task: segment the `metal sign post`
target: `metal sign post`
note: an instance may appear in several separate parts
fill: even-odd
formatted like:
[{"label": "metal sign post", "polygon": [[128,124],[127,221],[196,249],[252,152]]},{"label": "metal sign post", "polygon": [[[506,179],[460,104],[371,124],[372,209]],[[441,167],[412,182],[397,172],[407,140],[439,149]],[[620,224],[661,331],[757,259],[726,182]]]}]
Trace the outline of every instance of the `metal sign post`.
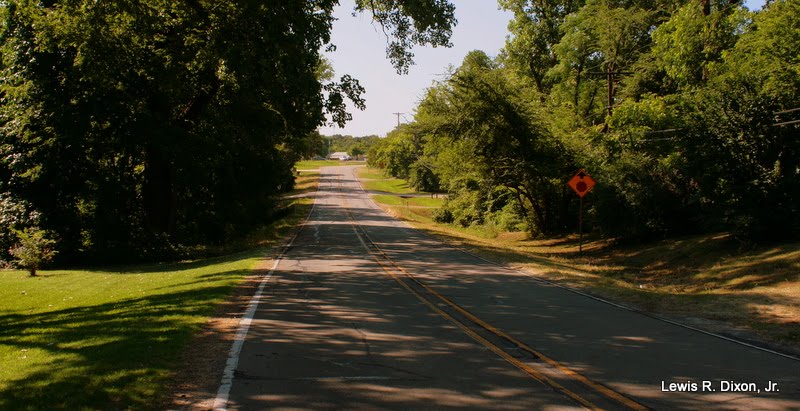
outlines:
[{"label": "metal sign post", "polygon": [[582,253],[582,224],[583,202],[583,197],[590,191],[591,191],[596,184],[595,180],[583,169],[580,169],[570,180],[568,184],[576,193],[580,197],[579,218],[579,252]]},{"label": "metal sign post", "polygon": [[579,253],[582,253],[582,223],[583,201],[583,196],[579,196],[579,204],[580,202],[579,211]]}]

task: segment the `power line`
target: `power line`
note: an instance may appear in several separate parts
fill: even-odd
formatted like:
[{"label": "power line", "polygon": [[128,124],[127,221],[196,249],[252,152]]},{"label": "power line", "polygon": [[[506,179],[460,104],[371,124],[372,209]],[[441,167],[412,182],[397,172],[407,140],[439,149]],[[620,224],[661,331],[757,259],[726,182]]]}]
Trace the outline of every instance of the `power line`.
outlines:
[{"label": "power line", "polygon": [[779,118],[781,115],[793,113],[800,112],[800,108],[791,109],[775,112],[773,114],[777,123],[774,123],[773,126],[784,126],[789,125],[796,124],[800,123],[800,120],[790,120],[781,122]]},{"label": "power line", "polygon": [[775,112],[772,114],[777,116],[777,115],[790,113],[800,111],[800,108],[793,108],[795,109],[791,109]]},{"label": "power line", "polygon": [[666,134],[679,132],[684,130],[679,128],[675,128],[673,129],[667,129],[659,130],[645,131],[644,133],[645,135]]},{"label": "power line", "polygon": [[777,123],[773,124],[773,126],[782,126],[796,124],[800,123],[800,120],[791,120],[793,121],[789,121]]}]

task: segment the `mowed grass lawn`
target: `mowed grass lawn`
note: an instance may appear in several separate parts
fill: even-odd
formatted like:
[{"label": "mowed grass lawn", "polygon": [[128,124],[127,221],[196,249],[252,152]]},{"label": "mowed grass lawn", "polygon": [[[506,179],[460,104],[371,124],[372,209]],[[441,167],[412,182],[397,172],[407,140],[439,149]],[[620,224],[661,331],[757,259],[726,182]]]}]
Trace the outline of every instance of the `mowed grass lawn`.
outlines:
[{"label": "mowed grass lawn", "polygon": [[444,203],[445,199],[440,197],[436,198],[426,197],[409,197],[405,198],[397,195],[375,195],[371,197],[377,202],[388,205],[396,206],[400,206],[432,208],[440,208]]},{"label": "mowed grass lawn", "polygon": [[114,270],[68,271],[42,271],[39,278],[30,278],[23,271],[0,271],[0,409],[93,409],[148,408],[159,401],[180,352],[214,309],[255,265],[263,252],[253,252],[199,262]]},{"label": "mowed grass lawn", "polygon": [[[250,250],[224,256],[194,261],[89,270],[42,270],[35,279],[22,271],[0,271],[0,410],[20,410],[157,409],[165,401],[170,380],[179,364],[179,356],[217,307],[251,271],[268,256],[272,245],[289,232],[311,207],[311,199],[297,199],[286,217],[259,231],[257,238],[250,238]],[[313,176],[306,176],[297,183],[302,188],[316,184]]]},{"label": "mowed grass lawn", "polygon": [[421,194],[410,187],[405,180],[388,177],[379,169],[368,167],[357,170],[357,175],[365,190],[371,191],[384,192],[389,194],[372,194],[371,198],[382,206],[390,208],[390,212],[400,218],[430,220],[434,211],[442,206],[445,201],[445,197],[434,197],[416,196],[402,197],[408,194]]},{"label": "mowed grass lawn", "polygon": [[313,170],[317,169],[321,167],[330,166],[334,166],[355,165],[364,164],[364,161],[351,161],[329,160],[304,160],[296,163],[294,167],[298,170]]},{"label": "mowed grass lawn", "polygon": [[385,175],[381,169],[374,168],[370,167],[365,167],[358,170],[358,177],[361,179],[386,179],[390,178]]},{"label": "mowed grass lawn", "polygon": [[358,170],[357,174],[365,190],[370,191],[379,191],[397,194],[411,194],[416,192],[413,188],[409,186],[405,180],[389,177],[385,177],[380,170],[366,167]]}]

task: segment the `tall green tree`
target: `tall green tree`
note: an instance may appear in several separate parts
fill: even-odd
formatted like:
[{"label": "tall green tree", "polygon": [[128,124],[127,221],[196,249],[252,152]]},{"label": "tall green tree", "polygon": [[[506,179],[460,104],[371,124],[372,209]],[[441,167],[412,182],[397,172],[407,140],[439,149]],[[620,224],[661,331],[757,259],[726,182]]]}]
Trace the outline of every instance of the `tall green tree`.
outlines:
[{"label": "tall green tree", "polygon": [[537,93],[534,86],[500,68],[482,52],[473,51],[466,56],[462,64],[445,84],[443,89],[432,93],[421,103],[419,111],[435,119],[431,127],[432,134],[457,142],[464,142],[463,148],[468,148],[461,157],[470,157],[484,181],[511,191],[530,222],[529,227],[535,234],[551,234],[565,228],[565,194],[560,178],[571,170],[571,157],[565,148],[549,131],[538,109],[539,103],[535,98],[531,101],[530,95]]},{"label": "tall green tree", "polygon": [[[654,19],[654,12],[635,5],[625,6],[609,0],[590,0],[579,10],[569,15],[561,27],[563,35],[554,48],[559,63],[549,73],[557,79],[558,86],[554,87],[554,93],[561,94],[557,97],[561,102],[570,102],[574,109],[575,115],[595,124],[605,121],[604,113],[611,112],[611,108],[616,104],[617,84],[621,77],[620,73],[627,72],[638,60],[640,55],[648,49],[651,40],[649,35]],[[610,83],[606,73],[611,73]]]},{"label": "tall green tree", "polygon": [[701,192],[709,207],[725,218],[725,223],[743,237],[764,240],[795,238],[800,234],[800,196],[795,183],[800,176],[800,124],[782,124],[798,118],[795,112],[776,114],[800,107],[800,0],[779,0],[771,3],[754,17],[753,22],[733,48],[723,53],[722,62],[712,70],[708,87],[695,94],[691,112],[692,128],[685,142],[692,174],[696,175]]},{"label": "tall green tree", "polygon": [[576,11],[584,4],[585,0],[498,0],[500,7],[513,13],[514,17],[509,24],[510,35],[506,43],[504,50],[505,59],[509,66],[531,77],[534,81],[540,94],[548,92],[553,83],[546,78],[549,70],[557,64],[558,60],[553,46],[560,42],[562,35],[561,26],[569,15]]},{"label": "tall green tree", "polygon": [[[45,1],[11,0],[0,7],[2,62],[0,122],[0,173],[2,189],[30,202],[42,212],[43,225],[59,234],[67,257],[87,250],[104,255],[132,248],[145,252],[155,241],[221,241],[269,218],[278,194],[292,186],[291,166],[309,133],[325,121],[342,124],[351,118],[344,103],[348,99],[363,108],[362,89],[357,80],[345,74],[337,80],[328,79],[320,51],[336,47],[329,42],[336,0],[276,2],[241,0],[220,3],[202,0]],[[372,13],[393,34],[389,57],[401,72],[412,63],[412,54],[406,50],[416,44],[446,45],[454,19],[452,5],[447,1],[429,0],[411,3],[383,0],[358,3],[357,10]]]},{"label": "tall green tree", "polygon": [[743,31],[749,15],[738,2],[722,2],[689,2],[679,9],[664,23],[659,26],[652,34],[654,44],[652,52],[657,66],[666,72],[668,78],[679,89],[698,86],[708,80],[710,67],[721,60],[723,52],[733,47],[739,34]]}]

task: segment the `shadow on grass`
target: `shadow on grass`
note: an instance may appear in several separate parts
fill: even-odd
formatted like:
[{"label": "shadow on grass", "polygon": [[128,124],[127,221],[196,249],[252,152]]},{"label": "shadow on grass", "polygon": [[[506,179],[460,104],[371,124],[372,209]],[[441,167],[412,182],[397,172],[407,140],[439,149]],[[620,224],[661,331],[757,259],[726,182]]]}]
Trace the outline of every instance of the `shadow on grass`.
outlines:
[{"label": "shadow on grass", "polygon": [[[162,404],[166,386],[177,366],[181,354],[207,318],[232,291],[238,280],[249,274],[251,270],[225,268],[226,264],[262,257],[267,251],[266,245],[272,245],[289,234],[308,213],[313,205],[294,202],[280,220],[253,233],[250,237],[206,254],[226,254],[187,261],[108,267],[93,267],[88,271],[116,275],[176,273],[222,265],[217,271],[188,276],[185,281],[146,290],[147,295],[45,312],[4,311],[0,317],[0,345],[17,358],[7,358],[9,363],[25,372],[0,383],[0,409],[29,410],[58,409],[153,409],[156,404]],[[66,271],[41,272],[42,277],[62,277],[74,274]]]},{"label": "shadow on grass", "polygon": [[688,237],[665,240],[655,243],[642,245],[617,247],[590,254],[590,262],[599,266],[603,275],[628,281],[633,280],[643,281],[655,286],[676,287],[677,291],[700,292],[711,290],[745,290],[763,286],[770,286],[800,279],[800,244],[788,244],[756,248],[749,250],[742,250],[739,243],[727,234]]},{"label": "shadow on grass", "polygon": [[97,305],[72,308],[37,314],[5,313],[0,319],[0,344],[10,347],[20,353],[43,352],[50,360],[33,367],[22,379],[8,381],[0,392],[0,409],[40,410],[45,409],[146,409],[154,404],[154,397],[163,394],[163,385],[169,377],[178,355],[218,302],[230,293],[235,279],[246,275],[246,270],[215,273],[197,279],[196,283],[209,283],[210,286],[113,301]]},{"label": "shadow on grass", "polygon": [[[524,240],[511,243],[492,244],[491,240],[485,241],[464,237],[434,229],[421,228],[429,235],[443,239],[448,242],[466,246],[478,253],[493,257],[504,263],[536,264],[546,267],[569,270],[590,276],[626,282],[637,286],[642,283],[647,287],[670,287],[679,292],[706,292],[712,290],[747,290],[756,287],[777,285],[790,281],[800,281],[800,244],[796,243],[742,250],[737,242],[729,236],[724,234],[687,237],[637,245],[615,246],[609,241],[594,239],[581,255],[577,250],[577,238],[570,236],[544,240]],[[560,252],[550,252],[551,247],[561,248]]]},{"label": "shadow on grass", "polygon": [[255,257],[263,255],[265,249],[251,249],[220,256],[216,256],[186,261],[168,262],[138,265],[107,267],[98,267],[85,271],[95,271],[112,274],[126,275],[133,274],[143,274],[165,272],[178,272],[202,268],[210,265],[227,263],[242,259]]},{"label": "shadow on grass", "polygon": [[[800,321],[793,317],[799,303],[796,297],[765,288],[797,283],[800,279],[800,244],[788,244],[742,251],[737,242],[726,235],[697,236],[666,240],[642,245],[611,246],[609,242],[592,247],[582,255],[577,252],[577,239],[572,237],[538,241],[523,240],[518,248],[460,236],[429,228],[421,228],[426,234],[459,246],[491,260],[511,265],[520,264],[528,266],[538,275],[604,298],[608,298],[643,311],[691,319],[697,326],[741,339],[764,339],[759,344],[797,355],[800,351]],[[575,246],[575,250],[557,253],[529,251],[525,249],[526,242],[531,248]]]}]

